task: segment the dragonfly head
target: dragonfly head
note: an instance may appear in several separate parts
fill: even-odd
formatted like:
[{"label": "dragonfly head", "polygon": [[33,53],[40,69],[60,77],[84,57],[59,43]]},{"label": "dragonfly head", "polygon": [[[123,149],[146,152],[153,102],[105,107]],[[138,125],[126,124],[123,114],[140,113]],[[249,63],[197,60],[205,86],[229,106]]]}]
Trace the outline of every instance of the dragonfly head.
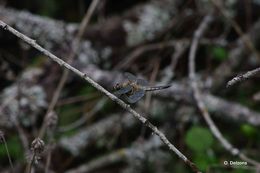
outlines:
[{"label": "dragonfly head", "polygon": [[118,90],[121,89],[121,86],[118,82],[113,88],[114,90]]}]

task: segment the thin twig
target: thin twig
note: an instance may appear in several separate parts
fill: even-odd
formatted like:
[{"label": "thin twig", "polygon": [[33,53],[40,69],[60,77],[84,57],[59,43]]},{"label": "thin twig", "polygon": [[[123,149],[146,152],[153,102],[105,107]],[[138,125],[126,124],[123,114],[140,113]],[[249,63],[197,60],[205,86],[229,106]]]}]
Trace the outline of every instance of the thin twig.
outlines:
[{"label": "thin twig", "polygon": [[144,45],[140,47],[137,48],[132,52],[116,65],[115,65],[114,69],[115,69],[119,70],[124,68],[132,63],[145,52],[154,50],[161,49],[168,47],[174,47],[176,45],[177,41],[166,41],[164,42],[154,43],[152,44]]},{"label": "thin twig", "polygon": [[164,143],[172,151],[180,158],[190,167],[191,167],[194,172],[200,172],[196,165],[192,162],[175,147],[158,128],[151,123],[145,118],[134,110],[127,104],[121,100],[94,81],[94,80],[87,76],[87,74],[83,73],[77,69],[73,67],[61,59],[51,53],[36,43],[36,41],[19,32],[2,21],[0,19],[0,27],[1,27],[5,30],[10,32],[30,45],[57,63],[61,66],[68,69],[77,75],[84,79],[99,91],[104,94],[123,108],[130,113],[140,121],[152,130],[154,134],[156,134]]},{"label": "thin twig", "polygon": [[[22,144],[25,151],[29,151],[29,144],[28,140],[26,136],[26,134],[24,130],[21,126],[17,119],[18,118],[14,116],[16,115],[10,115],[10,118],[14,126],[15,126]],[[18,115],[18,112],[17,113]]]},{"label": "thin twig", "polygon": [[68,98],[65,98],[58,101],[57,106],[61,106],[70,104],[74,104],[80,102],[86,102],[97,98],[101,95],[98,93],[90,93],[86,95],[73,96]]},{"label": "thin twig", "polygon": [[189,76],[190,80],[195,82],[195,57],[197,49],[199,42],[199,40],[213,19],[212,15],[207,15],[203,20],[200,25],[198,29],[195,31],[194,36],[192,41],[190,50],[189,55]]},{"label": "thin twig", "polygon": [[[220,11],[225,18],[230,22],[232,26],[240,37],[241,37],[241,39],[244,43],[247,48],[259,58],[259,53],[256,49],[250,38],[249,38],[247,34],[246,36],[243,32],[240,26],[235,21],[230,18],[228,14],[224,11],[223,7],[215,0],[211,0],[211,1]],[[239,75],[235,77],[227,83],[226,87],[229,87],[237,83],[245,80],[253,76],[259,72],[260,70],[260,68],[257,68],[257,69],[250,71],[242,75]]]},{"label": "thin twig", "polygon": [[53,134],[49,134],[52,135],[48,138],[50,138],[49,148],[47,154],[46,162],[45,169],[45,173],[49,173],[49,169],[51,162],[52,156],[52,152],[54,145],[54,141],[55,143],[54,139]]},{"label": "thin twig", "polygon": [[[82,21],[80,25],[79,30],[76,36],[75,40],[73,40],[72,45],[71,44],[72,48],[70,54],[67,60],[68,60],[68,63],[71,63],[75,57],[77,50],[78,52],[80,42],[86,28],[95,9],[99,1],[100,0],[93,0]],[[46,113],[45,118],[46,119],[48,114],[52,111],[57,103],[58,99],[63,88],[68,77],[69,71],[70,70],[64,69],[62,76],[55,91],[50,104]],[[47,173],[50,164],[51,158],[51,150],[53,149],[50,149],[48,153],[46,166],[45,169],[45,173]],[[43,137],[46,130],[46,126],[44,122],[40,131],[39,135],[41,138]],[[51,145],[52,146],[53,145],[52,142]]]},{"label": "thin twig", "polygon": [[180,57],[182,56],[187,49],[189,45],[189,43],[184,41],[182,42],[176,42],[175,51],[172,55],[171,58],[171,63],[170,68],[171,68],[174,73],[175,71],[176,67]]},{"label": "thin twig", "polygon": [[63,127],[59,127],[58,132],[62,132],[61,133],[72,130],[84,124],[85,123],[94,115],[105,105],[106,102],[107,104],[107,100],[108,99],[104,98],[102,99],[98,102],[95,105],[92,110],[82,116],[82,117],[68,125]]},{"label": "thin twig", "polygon": [[237,156],[237,155],[243,160],[248,162],[252,164],[252,165],[259,166],[258,162],[249,158],[227,141],[217,127],[214,122],[211,118],[209,113],[206,107],[204,102],[202,100],[201,93],[198,87],[198,85],[195,76],[195,57],[199,41],[199,40],[202,36],[213,19],[212,15],[206,15],[197,30],[195,32],[194,37],[191,44],[191,47],[189,55],[189,79],[190,79],[194,97],[197,104],[197,106],[205,120],[214,136],[217,138],[227,151],[229,151],[232,155]]},{"label": "thin twig", "polygon": [[[67,60],[69,64],[72,62],[75,57],[77,50],[78,52],[80,42],[86,28],[95,9],[99,1],[100,0],[93,0],[89,8],[82,21],[80,25],[79,30],[76,36],[74,41],[72,43],[72,48],[69,56]],[[68,76],[70,70],[64,69],[63,73],[56,89],[52,98],[51,103],[50,103],[47,111],[45,117],[47,117],[48,113],[52,111],[54,108],[57,102],[61,92],[64,86]],[[41,138],[43,137],[46,130],[45,130],[46,128],[44,124],[43,124],[39,134],[40,139]]]},{"label": "thin twig", "polygon": [[2,139],[2,141],[4,144],[4,145],[7,155],[11,169],[12,173],[14,173],[14,169],[12,161],[10,155],[7,144],[5,139],[4,134],[1,130],[0,133],[0,143]]},{"label": "thin twig", "polygon": [[212,4],[219,9],[219,10],[222,14],[232,26],[240,37],[241,37],[241,39],[247,48],[253,53],[257,55],[257,57],[259,57],[259,53],[258,52],[254,46],[251,40],[248,35],[244,34],[244,33],[241,28],[237,23],[236,21],[235,21],[231,18],[229,16],[225,11],[221,5],[215,0],[211,0]]},{"label": "thin twig", "polygon": [[36,155],[34,152],[33,155],[29,163],[26,168],[26,173],[31,173],[32,167],[33,166]]},{"label": "thin twig", "polygon": [[229,87],[235,85],[236,83],[244,81],[254,76],[258,73],[260,73],[260,67],[259,67],[255,69],[247,72],[243,74],[239,75],[235,77],[229,81],[228,82],[226,87]]},{"label": "thin twig", "polygon": [[26,166],[26,171],[24,172],[28,173],[31,173],[33,168],[34,163],[38,163],[41,155],[44,150],[45,144],[40,138],[36,138],[32,141],[30,150],[31,150],[33,154],[30,161],[29,162]]},{"label": "thin twig", "polygon": [[[71,63],[75,57],[76,55],[77,50],[78,52],[80,42],[86,28],[87,27],[91,17],[98,4],[99,0],[93,0],[82,21],[80,25],[79,30],[76,36],[75,40],[73,40],[71,46],[72,48],[69,56],[67,60],[69,64],[70,63]],[[68,69],[64,69],[62,76],[54,93],[54,95],[52,98],[51,102],[45,115],[45,119],[46,119],[48,114],[53,111],[54,108],[57,103],[58,99],[63,88],[67,79],[69,74],[69,70]],[[50,164],[51,158],[51,148],[48,153],[46,166],[45,169],[45,173],[47,173]],[[41,128],[39,135],[40,139],[41,138],[43,137],[46,130],[46,128],[45,121],[44,121]],[[52,143],[51,146],[53,145]]]}]

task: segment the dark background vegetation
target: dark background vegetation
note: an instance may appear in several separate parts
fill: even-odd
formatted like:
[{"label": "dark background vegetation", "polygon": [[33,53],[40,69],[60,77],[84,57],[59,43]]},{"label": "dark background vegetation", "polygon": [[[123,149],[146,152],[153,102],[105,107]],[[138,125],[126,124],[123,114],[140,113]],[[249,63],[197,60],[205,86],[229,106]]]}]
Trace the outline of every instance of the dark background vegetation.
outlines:
[{"label": "dark background vegetation", "polygon": [[[254,0],[221,1],[221,9],[217,8],[211,1],[177,0],[101,0],[98,5],[86,29],[72,65],[86,73],[111,92],[114,84],[123,80],[123,72],[128,71],[147,80],[152,84],[174,84],[171,88],[152,95],[148,95],[132,106],[162,130],[172,143],[204,172],[230,172],[234,173],[257,172],[255,166],[241,166],[228,168],[222,163],[226,160],[241,161],[241,158],[231,155],[212,134],[197,108],[191,93],[188,77],[188,56],[192,37],[204,17],[212,12],[214,18],[201,40],[196,56],[196,65],[197,79],[209,112],[225,138],[234,146],[256,161],[260,161],[260,137],[259,133],[260,117],[260,75],[226,89],[226,82],[239,74],[259,67],[260,27],[260,1]],[[45,150],[34,168],[35,172],[44,172],[48,153],[51,152],[50,172],[65,172],[70,170],[76,172],[78,167],[85,165],[85,172],[107,173],[114,172],[134,173],[139,172],[159,173],[174,172],[183,173],[192,171],[175,154],[169,151],[152,132],[123,110],[115,103],[107,99],[99,92],[77,76],[70,73],[54,110],[59,119],[56,127],[47,130],[47,135],[42,139],[45,143]],[[30,155],[29,150],[30,143],[36,138],[44,121],[44,117],[62,74],[63,69],[38,52],[10,34],[0,30],[0,129],[3,133],[14,165],[15,172],[24,172]],[[79,26],[92,0],[0,0],[0,19],[32,38],[51,52],[65,60],[71,51],[72,42],[76,35]],[[11,172],[4,142],[0,146],[0,172]],[[246,34],[255,47],[253,51],[248,48],[241,37]],[[240,26],[243,35],[238,34],[232,25],[232,21]],[[230,17],[224,17],[223,12]]]}]

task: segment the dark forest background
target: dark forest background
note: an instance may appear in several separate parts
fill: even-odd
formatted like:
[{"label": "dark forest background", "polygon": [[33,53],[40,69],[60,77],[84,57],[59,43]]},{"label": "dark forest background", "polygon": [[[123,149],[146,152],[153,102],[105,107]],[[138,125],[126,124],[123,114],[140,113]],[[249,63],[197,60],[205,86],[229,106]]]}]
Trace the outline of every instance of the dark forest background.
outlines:
[{"label": "dark forest background", "polygon": [[[227,88],[227,82],[237,75],[243,74],[260,66],[260,0],[254,0],[99,0],[0,0],[0,19],[20,32],[37,41],[38,44],[86,74],[110,92],[115,84],[126,80],[123,72],[129,72],[148,81],[150,85],[173,85],[169,88],[161,91],[147,93],[141,100],[130,106],[148,119],[162,131],[172,143],[203,172],[212,173],[257,173],[260,169],[260,136],[259,132],[260,120],[260,73]],[[70,72],[66,75],[64,69],[30,46],[6,31],[0,30],[0,172],[9,172],[106,173],[118,172],[127,173],[184,173],[194,172],[149,129],[130,114],[78,76]],[[195,82],[200,94],[200,100],[196,99],[189,66],[193,41],[201,31],[198,47],[195,53]],[[35,143],[41,146],[44,142],[44,146],[34,158]],[[205,112],[211,118],[214,125],[205,120]],[[230,165],[228,161],[239,161],[242,165]],[[203,31],[199,29],[204,21],[207,28]],[[58,92],[57,88],[63,79],[64,84]],[[89,22],[83,27],[85,17],[89,17]],[[200,101],[205,106],[205,110],[200,107]],[[210,17],[210,21],[206,23],[205,17]],[[92,5],[94,11],[90,14],[90,9]],[[215,134],[221,133],[220,137]]]}]

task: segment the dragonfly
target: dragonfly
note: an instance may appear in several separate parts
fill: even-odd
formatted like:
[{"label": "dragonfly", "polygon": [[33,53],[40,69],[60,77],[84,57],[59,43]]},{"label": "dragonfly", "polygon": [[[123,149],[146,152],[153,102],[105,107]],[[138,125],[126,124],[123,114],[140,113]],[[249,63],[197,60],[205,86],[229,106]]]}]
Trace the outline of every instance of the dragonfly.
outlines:
[{"label": "dragonfly", "polygon": [[171,87],[171,85],[157,86],[149,86],[147,80],[138,78],[132,74],[128,72],[125,72],[124,75],[127,79],[126,81],[121,83],[117,83],[114,87],[115,92],[113,93],[119,97],[121,97],[129,103],[135,103],[141,99],[145,94],[145,92],[150,91],[160,90],[165,89]]}]

